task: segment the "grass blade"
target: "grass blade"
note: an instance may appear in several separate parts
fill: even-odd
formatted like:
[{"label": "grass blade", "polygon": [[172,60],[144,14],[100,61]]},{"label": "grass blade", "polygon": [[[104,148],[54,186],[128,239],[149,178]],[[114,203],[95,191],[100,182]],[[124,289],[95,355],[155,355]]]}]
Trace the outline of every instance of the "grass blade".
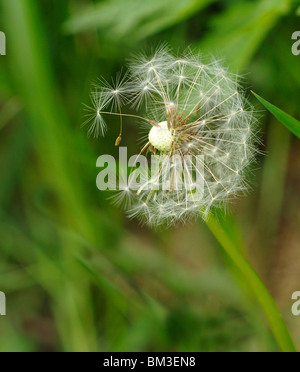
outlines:
[{"label": "grass blade", "polygon": [[261,97],[257,94],[253,92],[252,92],[255,96],[266,108],[269,112],[270,112],[283,124],[294,134],[299,138],[300,138],[300,122],[291,116],[275,106]]},{"label": "grass blade", "polygon": [[245,258],[240,249],[235,243],[224,227],[215,218],[211,216],[207,222],[208,227],[216,238],[225,251],[242,274],[261,306],[268,320],[271,329],[276,340],[282,351],[287,352],[297,352],[292,339],[283,318],[272,297],[267,289],[255,271]]}]

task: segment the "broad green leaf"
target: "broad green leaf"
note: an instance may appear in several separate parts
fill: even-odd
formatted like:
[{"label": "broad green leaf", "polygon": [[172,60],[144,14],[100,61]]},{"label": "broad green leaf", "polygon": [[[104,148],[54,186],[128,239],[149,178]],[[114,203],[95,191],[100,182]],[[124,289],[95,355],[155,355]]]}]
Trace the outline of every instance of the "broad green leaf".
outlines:
[{"label": "broad green leaf", "polygon": [[264,99],[255,93],[253,91],[253,93],[258,100],[283,124],[294,134],[299,138],[300,138],[300,121],[297,120],[291,116],[275,106]]}]

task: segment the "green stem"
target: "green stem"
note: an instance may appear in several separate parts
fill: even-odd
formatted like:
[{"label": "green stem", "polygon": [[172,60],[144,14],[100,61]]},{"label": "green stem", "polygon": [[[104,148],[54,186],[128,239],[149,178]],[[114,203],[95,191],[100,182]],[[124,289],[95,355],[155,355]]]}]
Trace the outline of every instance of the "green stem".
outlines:
[{"label": "green stem", "polygon": [[297,352],[289,331],[279,310],[272,297],[267,289],[255,271],[245,258],[239,248],[233,243],[231,238],[227,232],[215,218],[211,216],[207,222],[208,227],[224,249],[246,280],[262,308],[268,320],[270,327],[277,342],[283,352]]}]

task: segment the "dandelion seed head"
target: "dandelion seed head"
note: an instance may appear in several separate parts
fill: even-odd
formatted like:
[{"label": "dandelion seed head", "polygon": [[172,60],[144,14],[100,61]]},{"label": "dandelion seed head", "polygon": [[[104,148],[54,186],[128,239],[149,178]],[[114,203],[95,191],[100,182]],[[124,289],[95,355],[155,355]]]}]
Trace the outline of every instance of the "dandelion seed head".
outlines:
[{"label": "dandelion seed head", "polygon": [[[204,57],[189,50],[178,56],[174,56],[166,45],[154,50],[150,58],[144,54],[133,58],[129,66],[129,73],[118,76],[111,84],[101,79],[96,86],[96,91],[92,96],[92,106],[89,110],[87,121],[90,125],[90,131],[96,135],[104,135],[107,127],[103,117],[109,114],[118,115],[125,124],[128,111],[132,117],[136,116],[136,124],[148,127],[140,153],[158,155],[158,160],[154,171],[148,169],[141,177],[141,183],[137,189],[133,188],[134,181],[128,181],[128,186],[116,194],[114,198],[117,205],[123,204],[129,217],[133,218],[137,217],[144,223],[154,226],[165,224],[170,226],[180,222],[186,222],[200,215],[205,220],[213,207],[221,207],[240,192],[244,192],[248,188],[244,176],[246,167],[255,160],[257,136],[254,128],[256,121],[253,109],[246,99],[239,83],[239,77],[231,73],[216,60],[206,61]],[[201,190],[195,180],[196,175],[201,182]],[[168,179],[168,187],[165,187],[164,179]],[[137,113],[132,113],[133,108]]]}]

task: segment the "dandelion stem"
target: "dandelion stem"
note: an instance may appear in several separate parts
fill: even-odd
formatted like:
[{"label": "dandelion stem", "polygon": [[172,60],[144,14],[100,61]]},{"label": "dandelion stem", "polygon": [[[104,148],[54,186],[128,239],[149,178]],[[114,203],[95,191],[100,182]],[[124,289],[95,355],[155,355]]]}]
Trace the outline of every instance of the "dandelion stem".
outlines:
[{"label": "dandelion stem", "polygon": [[255,271],[246,259],[237,244],[233,242],[231,237],[223,226],[212,216],[210,216],[207,222],[208,227],[216,238],[244,277],[264,312],[266,316],[275,339],[283,352],[297,352],[295,346],[288,329],[280,312],[271,295]]},{"label": "dandelion stem", "polygon": [[155,125],[152,123],[154,122],[150,120],[140,116],[128,114],[121,113],[109,112],[99,111],[99,114],[104,114],[118,116],[131,117],[140,119],[144,120],[148,122],[152,125]]}]

